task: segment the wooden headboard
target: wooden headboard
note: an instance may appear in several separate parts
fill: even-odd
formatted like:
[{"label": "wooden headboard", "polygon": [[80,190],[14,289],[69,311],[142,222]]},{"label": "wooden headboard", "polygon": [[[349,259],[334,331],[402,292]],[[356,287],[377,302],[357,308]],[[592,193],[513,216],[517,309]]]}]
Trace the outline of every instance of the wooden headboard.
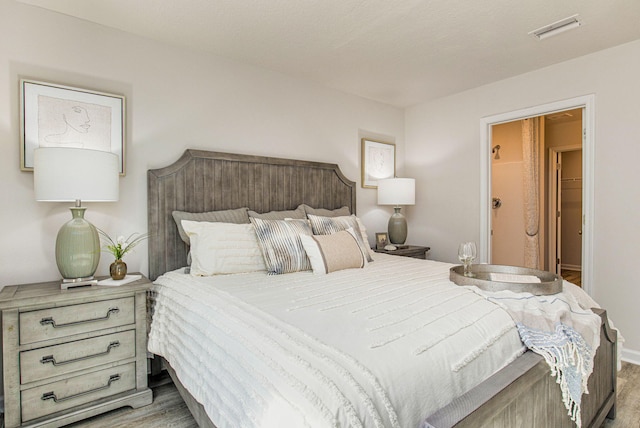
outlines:
[{"label": "wooden headboard", "polygon": [[205,212],[245,207],[258,212],[266,212],[274,210],[291,210],[304,203],[316,208],[335,209],[346,205],[355,215],[356,199],[355,182],[348,180],[336,164],[195,150],[187,150],[176,162],[166,167],[148,171],[148,219],[149,241],[149,278],[154,280],[163,273],[186,265],[187,248],[180,238],[172,215],[172,211]]}]

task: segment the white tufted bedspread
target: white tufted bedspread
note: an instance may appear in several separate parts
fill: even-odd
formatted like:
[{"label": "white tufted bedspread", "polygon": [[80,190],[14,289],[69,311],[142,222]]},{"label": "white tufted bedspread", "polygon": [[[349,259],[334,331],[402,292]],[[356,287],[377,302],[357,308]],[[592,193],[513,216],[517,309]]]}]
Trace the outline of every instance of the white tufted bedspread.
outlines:
[{"label": "white tufted bedspread", "polygon": [[305,272],[273,276],[255,273],[196,278],[174,270],[156,279],[156,304],[149,340],[149,350],[166,358],[183,384],[204,407],[209,417],[219,427],[417,427],[423,418],[470,389],[521,355],[524,350],[513,321],[503,309],[466,288],[457,286],[448,280],[450,264],[379,254],[374,255],[375,260],[364,269],[351,269],[320,276]]}]

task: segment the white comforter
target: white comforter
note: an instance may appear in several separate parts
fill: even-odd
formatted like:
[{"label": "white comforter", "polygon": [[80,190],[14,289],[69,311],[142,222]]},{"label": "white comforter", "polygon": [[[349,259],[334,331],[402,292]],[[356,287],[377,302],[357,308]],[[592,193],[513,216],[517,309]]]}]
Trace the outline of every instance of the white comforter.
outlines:
[{"label": "white comforter", "polygon": [[321,276],[306,272],[274,276],[258,273],[195,278],[177,271],[165,274],[156,281],[157,298],[149,340],[149,351],[167,358],[183,384],[203,406],[216,427],[417,427],[424,417],[473,387],[520,355],[524,350],[513,321],[503,309],[464,287],[459,287],[448,281],[450,264],[377,254],[374,261],[364,269],[352,269]]}]

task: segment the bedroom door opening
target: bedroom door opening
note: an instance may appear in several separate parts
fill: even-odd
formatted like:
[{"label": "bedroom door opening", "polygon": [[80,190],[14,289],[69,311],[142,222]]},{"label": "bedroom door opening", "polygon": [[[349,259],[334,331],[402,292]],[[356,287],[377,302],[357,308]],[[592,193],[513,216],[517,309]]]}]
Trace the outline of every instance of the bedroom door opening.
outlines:
[{"label": "bedroom door opening", "polygon": [[[593,224],[593,95],[573,99],[483,119],[481,183],[481,219],[480,262],[524,266],[524,241],[530,240],[531,216],[526,217],[523,187],[522,120],[539,116],[540,140],[536,157],[539,161],[537,179],[539,183],[537,225],[539,229],[537,267],[558,273],[591,293]],[[557,169],[558,163],[565,164],[565,169]]]},{"label": "bedroom door opening", "polygon": [[[574,109],[566,111],[494,125],[492,131],[492,174],[491,178],[492,210],[492,262],[496,264],[519,266],[545,270],[571,277],[572,281],[580,285],[582,234],[582,109]],[[534,193],[527,192],[527,186],[535,185]],[[524,131],[533,123],[532,132],[536,135]],[[531,218],[531,212],[537,212],[535,218]],[[533,173],[529,170],[534,167],[538,170]],[[534,201],[526,201],[534,195]]]}]

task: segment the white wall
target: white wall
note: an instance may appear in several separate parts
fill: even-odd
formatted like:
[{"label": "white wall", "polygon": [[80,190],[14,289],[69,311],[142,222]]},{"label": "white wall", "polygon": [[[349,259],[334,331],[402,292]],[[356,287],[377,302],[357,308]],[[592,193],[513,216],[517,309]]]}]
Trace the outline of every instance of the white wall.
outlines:
[{"label": "white wall", "polygon": [[625,356],[640,362],[640,313],[637,306],[640,299],[637,272],[636,240],[640,237],[640,223],[636,215],[640,210],[640,195],[638,191],[640,151],[640,40],[630,43],[410,108],[406,112],[406,174],[416,178],[417,203],[409,217],[409,226],[414,239],[431,247],[432,258],[456,263],[456,246],[463,240],[480,240],[480,202],[479,197],[480,159],[480,118],[589,94],[595,94],[595,192],[593,296],[608,312],[627,340]]},{"label": "white wall", "polygon": [[491,262],[497,264],[519,266],[524,266],[525,262],[524,254],[526,230],[525,226],[524,199],[522,124],[524,122],[520,120],[493,126],[491,147],[500,145],[500,158],[496,159],[493,153],[491,159],[491,197],[497,197],[502,201],[502,205],[498,208],[491,210]]},{"label": "white wall", "polygon": [[[32,173],[19,170],[19,79],[23,77],[126,95],[127,101],[127,174],[121,181],[120,201],[116,203],[88,203],[87,219],[115,235],[146,231],[146,169],[165,166],[178,158],[187,147],[338,163],[347,177],[358,182],[358,213],[372,232],[384,230],[391,211],[377,207],[375,190],[360,188],[360,137],[381,138],[397,143],[399,172],[404,158],[404,114],[402,110],[335,91],[307,82],[209,55],[179,49],[9,0],[0,0],[0,167],[1,195],[0,224],[4,225],[0,239],[0,285],[49,280],[59,277],[54,260],[54,246],[57,229],[71,217],[66,203],[43,203],[34,201]],[[148,272],[146,242],[126,259],[130,269]],[[106,274],[110,256],[104,253],[98,274]]]}]

